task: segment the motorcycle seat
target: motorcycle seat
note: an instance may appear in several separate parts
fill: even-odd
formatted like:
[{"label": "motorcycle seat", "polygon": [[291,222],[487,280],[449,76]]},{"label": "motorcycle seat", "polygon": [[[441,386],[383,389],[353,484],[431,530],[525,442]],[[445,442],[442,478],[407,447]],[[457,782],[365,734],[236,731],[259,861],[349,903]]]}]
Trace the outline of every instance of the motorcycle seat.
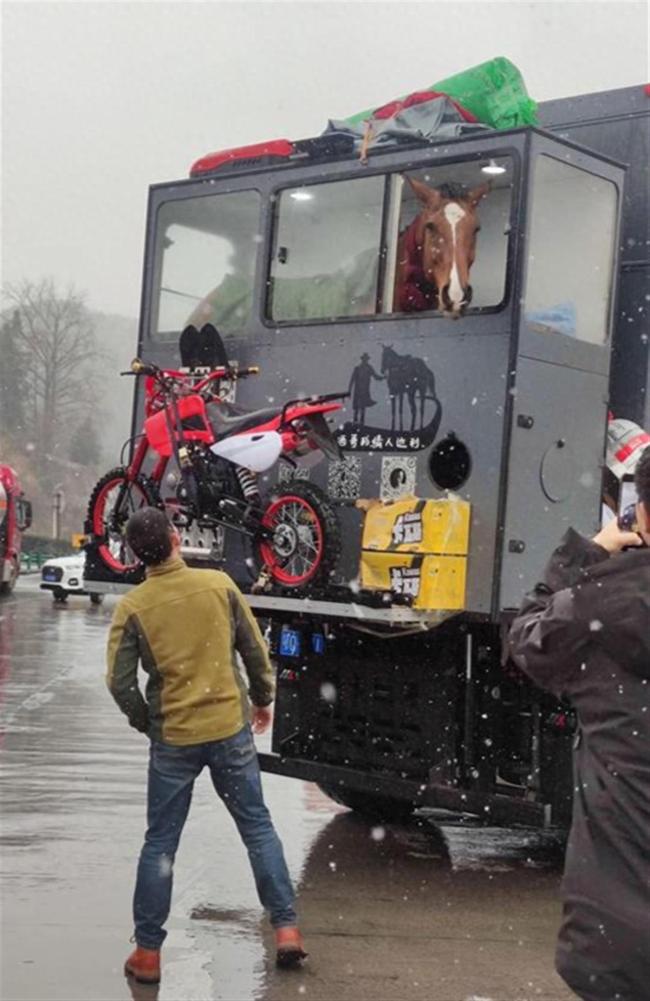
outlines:
[{"label": "motorcycle seat", "polygon": [[281,408],[267,408],[240,414],[229,416],[225,413],[223,404],[208,404],[207,409],[208,417],[216,437],[219,439],[260,426],[278,417],[281,412]]}]

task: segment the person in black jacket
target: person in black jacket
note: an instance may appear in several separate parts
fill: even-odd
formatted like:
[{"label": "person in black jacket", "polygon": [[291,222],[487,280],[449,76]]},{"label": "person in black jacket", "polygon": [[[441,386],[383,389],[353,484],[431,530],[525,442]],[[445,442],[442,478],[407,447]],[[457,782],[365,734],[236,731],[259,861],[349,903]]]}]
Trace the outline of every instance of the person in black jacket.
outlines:
[{"label": "person in black jacket", "polygon": [[650,997],[650,547],[650,451],[647,447],[638,463],[635,479],[639,501],[636,509],[638,533],[622,531],[614,518],[590,542],[570,528],[550,560],[542,582],[527,596],[509,634],[509,651],[516,664],[540,687],[572,702],[578,716],[578,730],[575,743],[573,819],[568,842],[562,890],[564,908],[556,955],[556,968],[571,989],[585,1001],[648,1001]]}]

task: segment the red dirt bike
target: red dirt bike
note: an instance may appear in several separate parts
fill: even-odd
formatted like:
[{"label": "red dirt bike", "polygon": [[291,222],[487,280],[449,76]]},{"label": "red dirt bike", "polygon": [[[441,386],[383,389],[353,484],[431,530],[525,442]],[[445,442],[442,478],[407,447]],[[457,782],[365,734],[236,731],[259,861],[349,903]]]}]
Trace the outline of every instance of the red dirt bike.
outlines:
[{"label": "red dirt bike", "polygon": [[[139,563],[125,541],[125,528],[130,515],[145,506],[163,507],[180,530],[195,526],[216,536],[224,525],[249,537],[259,573],[286,588],[298,588],[328,578],[340,553],[339,522],[325,495],[316,486],[298,479],[262,498],[256,476],[283,460],[295,467],[294,459],[318,450],[332,458],[340,458],[340,450],[324,416],[342,409],[343,393],[286,402],[283,406],[245,412],[224,401],[221,385],[259,372],[257,368],[233,370],[220,365],[201,378],[194,373],[167,371],[135,359],[128,374],[145,377],[145,420],[129,465],[111,470],[96,484],[89,502],[87,526],[103,563],[115,574],[127,576]],[[175,490],[173,497],[163,497],[163,485]]]}]

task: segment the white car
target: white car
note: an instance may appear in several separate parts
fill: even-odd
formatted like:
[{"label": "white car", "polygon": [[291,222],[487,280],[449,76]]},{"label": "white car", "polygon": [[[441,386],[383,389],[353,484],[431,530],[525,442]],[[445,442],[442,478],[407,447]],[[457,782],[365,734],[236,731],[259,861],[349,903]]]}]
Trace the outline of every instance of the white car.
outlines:
[{"label": "white car", "polygon": [[[49,559],[42,565],[40,589],[51,591],[55,602],[64,603],[70,594],[89,594],[83,588],[84,555],[80,554],[69,556]],[[103,594],[90,593],[90,599],[93,604],[99,605],[103,600]]]}]

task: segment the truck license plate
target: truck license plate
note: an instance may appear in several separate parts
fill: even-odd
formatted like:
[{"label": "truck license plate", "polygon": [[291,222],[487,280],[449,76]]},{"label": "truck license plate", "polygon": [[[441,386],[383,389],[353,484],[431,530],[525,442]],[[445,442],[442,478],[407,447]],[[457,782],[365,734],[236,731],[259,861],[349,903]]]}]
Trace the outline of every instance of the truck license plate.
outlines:
[{"label": "truck license plate", "polygon": [[290,629],[285,627],[281,631],[280,635],[279,652],[280,656],[297,657],[301,654],[301,634],[296,630]]}]

